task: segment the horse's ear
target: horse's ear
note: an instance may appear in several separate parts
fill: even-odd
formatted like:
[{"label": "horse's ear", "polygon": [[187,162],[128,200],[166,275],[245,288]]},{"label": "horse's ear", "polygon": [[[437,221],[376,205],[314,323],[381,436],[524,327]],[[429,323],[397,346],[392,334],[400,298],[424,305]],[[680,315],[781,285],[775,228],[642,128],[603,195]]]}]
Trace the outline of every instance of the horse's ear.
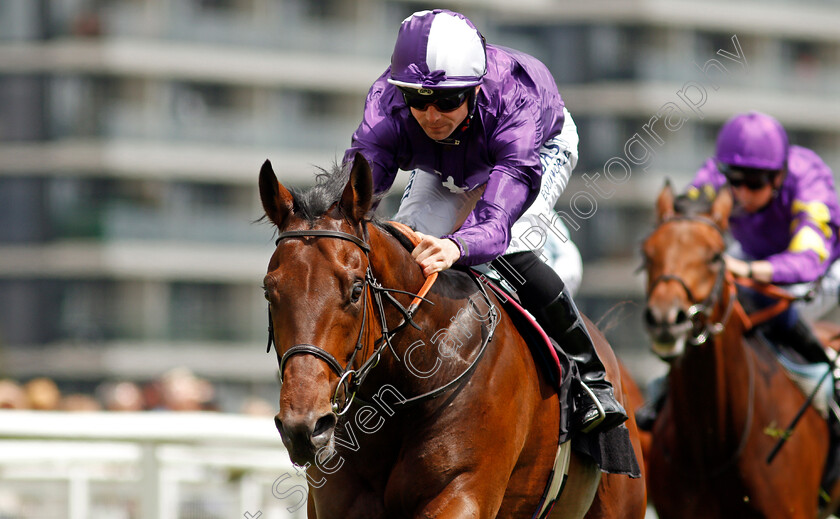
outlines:
[{"label": "horse's ear", "polygon": [[348,182],[343,192],[340,203],[340,207],[343,213],[355,223],[361,222],[370,210],[373,198],[373,182],[371,169],[369,163],[360,153],[356,153],[353,162]]},{"label": "horse's ear", "polygon": [[670,180],[666,180],[665,184],[658,196],[656,204],[657,216],[658,223],[660,223],[674,216],[675,212],[674,207],[674,197],[673,190],[671,186]]},{"label": "horse's ear", "polygon": [[286,220],[293,210],[293,198],[290,192],[278,181],[271,164],[269,160],[266,160],[260,169],[259,184],[260,197],[266,215],[278,228],[282,228]]},{"label": "horse's ear", "polygon": [[718,193],[712,204],[711,213],[711,217],[722,230],[726,230],[729,218],[733,204],[733,200],[731,192],[728,188],[722,188]]}]

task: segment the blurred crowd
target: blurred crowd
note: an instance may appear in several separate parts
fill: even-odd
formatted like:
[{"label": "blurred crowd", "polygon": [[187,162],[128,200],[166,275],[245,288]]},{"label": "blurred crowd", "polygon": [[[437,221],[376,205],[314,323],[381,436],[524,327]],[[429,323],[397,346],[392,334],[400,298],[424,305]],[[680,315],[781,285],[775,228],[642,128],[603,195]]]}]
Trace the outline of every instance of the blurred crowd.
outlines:
[{"label": "blurred crowd", "polygon": [[[22,383],[9,379],[0,379],[0,409],[18,409],[64,411],[151,411],[158,410],[181,411],[218,411],[213,385],[206,379],[199,377],[187,368],[174,368],[156,379],[143,383],[131,381],[109,381],[99,384],[91,394],[74,392],[63,393],[56,382],[46,377],[35,378]],[[270,403],[258,397],[247,397],[236,410],[248,415],[271,416],[277,412]]]}]

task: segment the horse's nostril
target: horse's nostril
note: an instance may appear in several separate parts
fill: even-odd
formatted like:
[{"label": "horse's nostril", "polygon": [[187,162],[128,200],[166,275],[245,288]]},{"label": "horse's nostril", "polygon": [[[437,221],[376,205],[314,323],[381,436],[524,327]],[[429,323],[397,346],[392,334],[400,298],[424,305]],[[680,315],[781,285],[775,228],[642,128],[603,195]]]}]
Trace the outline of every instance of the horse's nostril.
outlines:
[{"label": "horse's nostril", "polygon": [[312,437],[317,437],[331,430],[335,427],[336,423],[336,416],[331,413],[326,415],[325,415],[318,419],[313,430]]},{"label": "horse's nostril", "polygon": [[275,427],[282,436],[283,433],[283,425],[280,419],[276,416],[274,418]]},{"label": "horse's nostril", "polygon": [[682,324],[688,321],[688,316],[686,312],[681,309],[677,312],[675,320],[675,324]]}]

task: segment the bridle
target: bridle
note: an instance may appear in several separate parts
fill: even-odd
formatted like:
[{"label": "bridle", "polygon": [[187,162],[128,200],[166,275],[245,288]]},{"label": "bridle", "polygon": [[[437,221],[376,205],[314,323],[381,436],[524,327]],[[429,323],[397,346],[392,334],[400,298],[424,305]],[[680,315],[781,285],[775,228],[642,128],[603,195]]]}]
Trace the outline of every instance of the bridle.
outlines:
[{"label": "bridle", "polygon": [[[357,245],[364,253],[368,261],[363,285],[362,296],[364,300],[361,324],[355,347],[345,367],[334,356],[325,350],[314,345],[305,343],[293,345],[282,355],[279,365],[279,375],[281,386],[284,381],[284,367],[291,357],[302,354],[312,355],[324,361],[339,378],[339,382],[331,399],[331,403],[334,413],[341,417],[349,408],[358,388],[372,368],[378,364],[382,351],[386,345],[392,348],[390,340],[393,335],[409,324],[419,329],[412,319],[412,312],[402,306],[389,292],[395,292],[415,295],[405,291],[383,288],[373,276],[369,260],[370,246],[363,240],[351,234],[339,231],[325,230],[308,230],[304,231],[288,231],[279,233],[275,243],[277,246],[282,239],[302,237],[324,237],[345,240]],[[374,353],[357,369],[352,369],[356,356],[363,347],[363,335],[366,328],[368,300],[371,296],[378,309],[382,328],[382,335],[374,344]],[[401,312],[404,318],[401,324],[389,331],[385,318],[384,307],[382,301],[383,295]],[[274,342],[273,333],[273,325],[269,307],[269,329],[267,353]],[[339,405],[339,391],[344,388],[345,402]]]},{"label": "bridle", "polygon": [[[710,264],[719,266],[713,287],[708,296],[702,301],[697,304],[693,293],[685,281],[679,275],[666,273],[655,278],[648,287],[647,294],[648,301],[658,283],[669,281],[675,281],[680,284],[692,304],[687,311],[687,317],[692,326],[693,335],[688,341],[693,345],[702,345],[712,336],[722,333],[736,303],[736,289],[734,283],[729,283],[729,299],[726,308],[717,322],[712,322],[711,316],[717,304],[724,294],[724,282],[727,278],[727,272],[722,254],[717,254]],[[710,219],[700,216],[687,216],[679,215],[664,220],[660,226],[676,221],[692,221],[705,224],[716,230],[723,239],[724,234],[718,225]]]},{"label": "bridle", "polygon": [[[711,264],[718,264],[718,272],[712,289],[709,294],[702,302],[693,304],[686,312],[696,334],[688,341],[693,345],[701,345],[707,342],[710,337],[722,333],[734,310],[744,324],[749,324],[749,319],[737,299],[736,279],[728,272],[722,254],[717,254]],[[746,356],[748,382],[747,409],[745,424],[742,430],[738,444],[732,454],[723,462],[705,474],[707,480],[718,477],[735,464],[745,449],[753,425],[755,405],[755,361],[751,355]],[[663,274],[654,279],[648,289],[648,299],[658,283],[666,281],[676,281],[682,286],[691,302],[695,301],[692,291],[681,277],[674,274]],[[711,219],[701,216],[678,215],[664,220],[659,227],[673,221],[692,221],[702,223],[712,227],[724,238],[723,230]],[[711,323],[711,315],[716,305],[725,292],[729,294],[726,308],[717,322]],[[701,315],[704,319],[700,322]]]},{"label": "bridle", "polygon": [[[409,324],[418,330],[422,329],[412,319],[422,302],[433,303],[424,297],[438,275],[430,275],[418,294],[402,290],[384,287],[375,279],[370,266],[370,246],[365,240],[345,232],[329,230],[302,230],[282,232],[278,234],[275,245],[284,239],[293,238],[322,237],[346,240],[356,245],[364,252],[367,262],[362,294],[364,300],[361,324],[355,347],[345,367],[331,354],[318,346],[305,343],[293,345],[282,355],[279,365],[279,379],[283,385],[285,365],[292,356],[304,354],[312,355],[324,361],[340,379],[331,400],[332,411],[338,416],[345,414],[350,407],[360,386],[373,368],[377,365],[386,346],[397,356],[390,339]],[[477,282],[489,307],[491,319],[489,332],[471,365],[456,378],[441,387],[418,396],[396,402],[396,405],[414,404],[430,398],[434,398],[442,394],[469,374],[483,355],[498,323],[498,314],[482,284]],[[353,369],[355,358],[363,346],[363,337],[367,324],[368,299],[372,299],[378,311],[382,335],[374,342],[374,353],[366,359],[358,369]],[[384,310],[383,297],[396,308],[404,319],[395,327],[389,330]],[[406,309],[391,293],[399,293],[414,296],[413,302]],[[274,340],[273,325],[269,306],[268,340],[266,352],[270,352]],[[344,388],[344,402],[339,404],[339,392]],[[363,224],[363,232],[367,237],[367,227]]]}]

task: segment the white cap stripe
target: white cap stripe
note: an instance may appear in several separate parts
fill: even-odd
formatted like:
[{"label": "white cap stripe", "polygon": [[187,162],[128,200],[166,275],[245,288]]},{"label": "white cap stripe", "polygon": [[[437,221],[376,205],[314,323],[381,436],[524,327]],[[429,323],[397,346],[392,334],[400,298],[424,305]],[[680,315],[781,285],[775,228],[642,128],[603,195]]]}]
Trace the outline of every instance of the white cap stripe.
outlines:
[{"label": "white cap stripe", "polygon": [[426,61],[430,71],[439,70],[445,70],[448,77],[482,77],[485,72],[485,59],[483,47],[477,32],[469,26],[464,19],[449,15],[438,15],[432,20],[426,52]]}]

